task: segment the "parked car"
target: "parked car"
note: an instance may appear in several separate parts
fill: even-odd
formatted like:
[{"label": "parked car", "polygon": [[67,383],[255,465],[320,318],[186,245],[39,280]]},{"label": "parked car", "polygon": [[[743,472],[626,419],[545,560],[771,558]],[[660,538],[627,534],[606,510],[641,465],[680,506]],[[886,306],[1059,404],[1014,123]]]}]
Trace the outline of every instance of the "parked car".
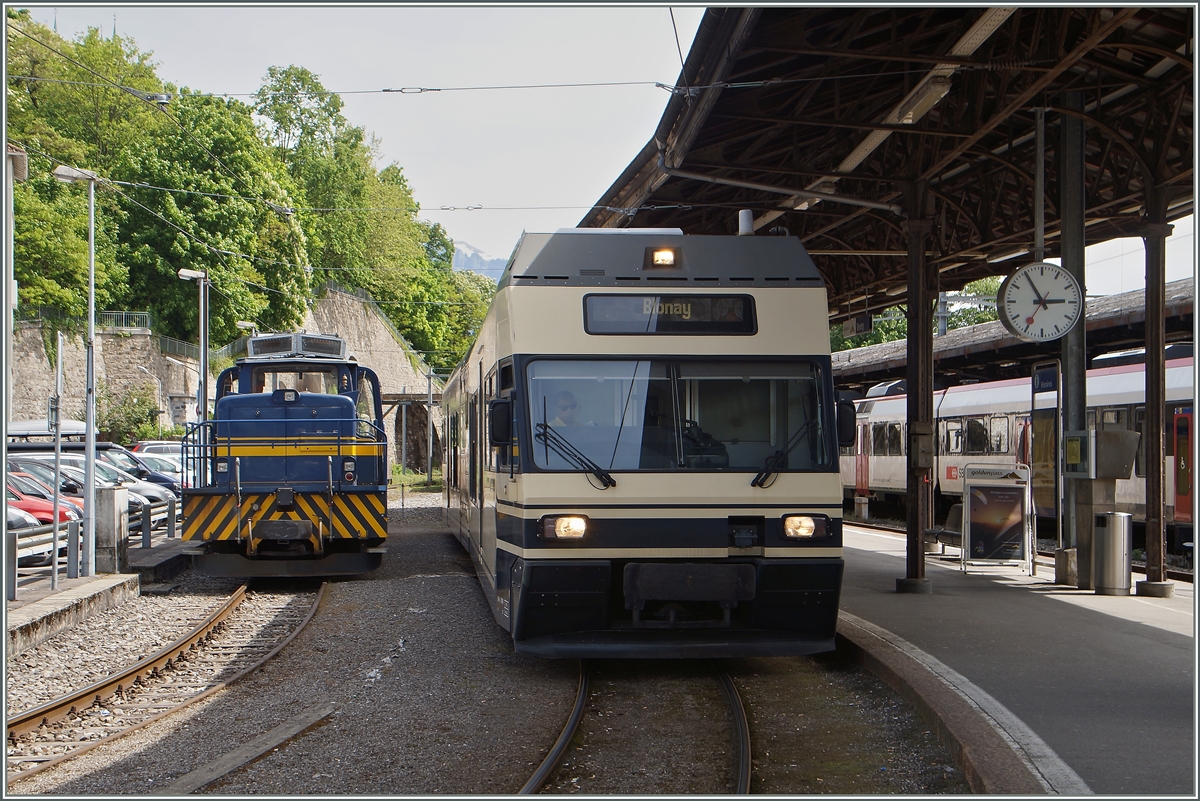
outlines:
[{"label": "parked car", "polygon": [[[52,459],[48,462],[25,455],[9,459],[10,468],[15,465],[21,471],[31,473],[47,483],[55,481]],[[70,496],[83,498],[84,470],[64,463],[60,469],[60,491]],[[127,508],[131,521],[136,517],[140,520],[141,508],[144,503],[150,503],[149,499],[135,491],[128,491],[127,496]],[[105,479],[101,471],[97,470],[97,486],[117,486],[119,482]]]},{"label": "parked car", "polygon": [[[15,484],[17,490],[23,494],[41,498],[52,502],[54,493],[52,487],[31,474],[18,471],[10,470],[8,474],[9,481]],[[60,489],[59,498],[81,509],[83,504],[82,499],[65,494]]]},{"label": "parked car", "polygon": [[[132,491],[150,498],[156,502],[165,501],[173,497],[178,497],[179,491],[174,488],[179,486],[178,482],[173,482],[174,487],[166,487],[160,484],[141,480],[135,475],[110,464],[97,459],[95,466],[97,475],[114,484],[122,484]],[[72,453],[60,455],[60,463],[84,470],[87,462],[83,454]],[[24,458],[34,459],[53,464],[54,453],[23,454]]]},{"label": "parked car", "polygon": [[182,483],[182,472],[181,459],[177,456],[173,457],[165,454],[148,453],[139,455],[143,462],[154,471],[173,477]]},{"label": "parked car", "polygon": [[14,530],[37,527],[39,523],[35,517],[27,512],[10,504],[6,504],[7,509],[6,522],[6,530]]},{"label": "parked car", "polygon": [[140,457],[144,454],[162,454],[174,456],[178,459],[182,458],[182,445],[181,441],[175,440],[149,440],[136,443],[130,449]]},{"label": "parked car", "polygon": [[[138,456],[117,443],[105,442],[96,442],[96,462],[103,462],[128,472],[140,479],[165,486],[178,496],[181,491],[179,482],[167,475],[154,471],[141,461]],[[7,445],[10,456],[19,454],[52,452],[52,447],[45,443],[11,442]],[[76,441],[64,442],[61,447],[64,454],[84,457],[86,443]]]},{"label": "parked car", "polygon": [[[6,498],[9,504],[30,513],[43,525],[51,524],[55,518],[53,501],[22,493],[12,480],[10,475],[10,479],[6,486]],[[57,515],[59,522],[64,523],[79,519],[83,516],[74,505],[65,501],[60,501]]]}]

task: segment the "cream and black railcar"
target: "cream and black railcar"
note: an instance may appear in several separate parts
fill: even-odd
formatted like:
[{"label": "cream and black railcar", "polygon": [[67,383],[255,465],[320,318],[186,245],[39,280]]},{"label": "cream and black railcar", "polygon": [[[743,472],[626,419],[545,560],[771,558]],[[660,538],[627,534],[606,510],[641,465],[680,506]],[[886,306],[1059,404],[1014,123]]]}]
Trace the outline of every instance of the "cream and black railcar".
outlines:
[{"label": "cream and black railcar", "polygon": [[[512,636],[516,650],[552,657],[608,656],[671,657],[804,654],[833,649],[842,571],[841,491],[838,473],[839,418],[830,369],[825,286],[797,238],[684,236],[677,229],[620,231],[569,229],[553,234],[525,234],[510,259],[475,344],[444,387],[446,520],[473,559],[496,620]],[[842,403],[842,435],[853,435],[853,407]]]}]

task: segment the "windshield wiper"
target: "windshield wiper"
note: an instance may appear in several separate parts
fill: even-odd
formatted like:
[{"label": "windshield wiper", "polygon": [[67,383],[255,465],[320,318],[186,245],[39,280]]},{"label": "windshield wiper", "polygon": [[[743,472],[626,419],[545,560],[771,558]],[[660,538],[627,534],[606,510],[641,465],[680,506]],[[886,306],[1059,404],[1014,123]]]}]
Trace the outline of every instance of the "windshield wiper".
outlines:
[{"label": "windshield wiper", "polygon": [[537,430],[535,439],[547,445],[559,455],[595,475],[603,485],[602,489],[617,486],[614,478],[605,470],[591,460],[566,439],[552,429],[548,423],[538,423],[534,426]]},{"label": "windshield wiper", "polygon": [[773,455],[767,458],[764,469],[758,473],[751,482],[751,487],[765,487],[767,480],[781,468],[790,454],[800,443],[809,432],[816,428],[817,420],[811,420],[801,426],[788,442],[784,449],[776,451]]}]

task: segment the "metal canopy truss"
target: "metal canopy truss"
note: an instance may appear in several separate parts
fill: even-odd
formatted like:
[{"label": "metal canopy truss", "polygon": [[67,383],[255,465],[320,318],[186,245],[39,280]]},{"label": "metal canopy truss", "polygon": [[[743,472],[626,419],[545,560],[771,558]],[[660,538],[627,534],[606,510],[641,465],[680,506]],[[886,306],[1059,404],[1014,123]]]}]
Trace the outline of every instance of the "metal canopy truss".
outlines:
[{"label": "metal canopy truss", "polygon": [[[955,290],[969,281],[1010,271],[1034,245],[1035,109],[1046,108],[1046,256],[1059,256],[1059,121],[1069,113],[1085,123],[1086,242],[1141,235],[1147,223],[1173,220],[1193,212],[1193,8],[965,8],[935,7],[708,9],[656,134],[580,224],[585,227],[677,227],[694,234],[735,233],[738,209],[753,209],[760,234],[779,227],[802,238],[830,287],[830,322],[907,301],[907,217],[930,219],[926,261],[939,290]],[[1083,111],[1064,109],[1066,92],[1080,93]]]}]

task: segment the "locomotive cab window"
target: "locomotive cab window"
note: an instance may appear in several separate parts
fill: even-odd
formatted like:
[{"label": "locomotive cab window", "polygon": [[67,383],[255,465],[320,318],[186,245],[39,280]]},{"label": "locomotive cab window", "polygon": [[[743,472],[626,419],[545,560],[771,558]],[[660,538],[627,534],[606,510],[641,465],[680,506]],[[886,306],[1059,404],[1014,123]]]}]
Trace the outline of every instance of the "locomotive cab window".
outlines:
[{"label": "locomotive cab window", "polygon": [[576,451],[604,470],[759,470],[776,451],[786,452],[785,470],[827,469],[835,451],[820,369],[807,361],[750,362],[637,360],[539,360],[529,363],[527,412],[534,433],[532,460],[538,468],[554,470],[591,469],[572,452]]},{"label": "locomotive cab window", "polygon": [[338,372],[336,368],[306,368],[299,369],[294,365],[277,367],[269,366],[254,367],[252,373],[252,392],[269,394],[279,389],[294,389],[304,392],[323,394],[339,394]]},{"label": "locomotive cab window", "polygon": [[375,388],[370,376],[364,374],[359,377],[358,386],[358,396],[356,404],[356,412],[358,431],[358,436],[366,436],[375,421],[375,411],[374,406]]}]

